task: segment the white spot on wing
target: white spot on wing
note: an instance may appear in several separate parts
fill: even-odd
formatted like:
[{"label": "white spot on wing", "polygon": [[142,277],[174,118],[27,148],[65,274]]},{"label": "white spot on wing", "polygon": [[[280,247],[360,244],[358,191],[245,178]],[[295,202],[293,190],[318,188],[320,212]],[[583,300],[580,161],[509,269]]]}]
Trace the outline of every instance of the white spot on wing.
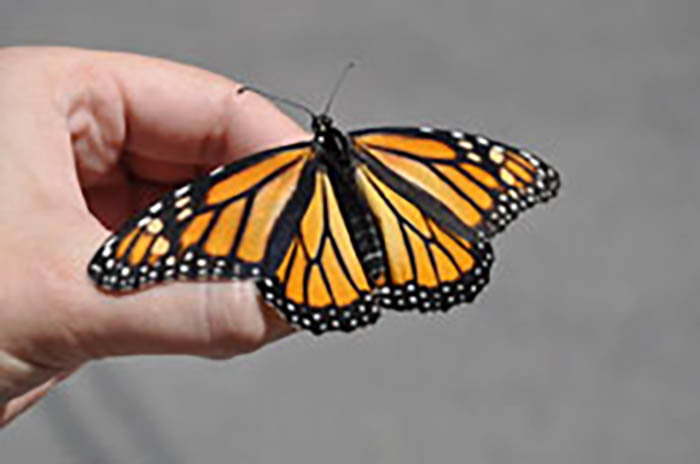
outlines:
[{"label": "white spot on wing", "polygon": [[175,191],[175,197],[179,197],[178,198],[184,195],[189,192],[190,188],[190,186],[189,184],[182,187]]},{"label": "white spot on wing", "polygon": [[153,214],[155,214],[159,212],[160,211],[162,207],[162,203],[160,202],[153,204],[149,209],[149,211]]},{"label": "white spot on wing", "polygon": [[188,195],[187,197],[183,197],[176,201],[175,203],[175,207],[179,209],[180,208],[182,208],[189,203],[190,199],[190,198]]},{"label": "white spot on wing", "polygon": [[472,143],[466,140],[462,140],[457,144],[466,150],[468,151],[473,149],[474,147]]}]

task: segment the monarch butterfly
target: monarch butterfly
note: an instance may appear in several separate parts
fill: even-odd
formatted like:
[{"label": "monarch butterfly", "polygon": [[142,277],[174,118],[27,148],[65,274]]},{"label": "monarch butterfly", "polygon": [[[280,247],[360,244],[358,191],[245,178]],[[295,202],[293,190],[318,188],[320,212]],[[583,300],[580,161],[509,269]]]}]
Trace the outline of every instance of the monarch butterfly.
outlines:
[{"label": "monarch butterfly", "polygon": [[88,275],[102,288],[111,291],[130,291],[173,279],[254,279],[265,301],[280,311],[290,323],[318,334],[336,330],[349,331],[377,322],[382,308],[396,310],[445,311],[458,304],[472,301],[488,282],[493,253],[489,239],[508,225],[521,212],[556,195],[560,183],[557,172],[531,153],[481,136],[426,127],[382,127],[343,133],[335,127],[327,112],[348,67],[337,82],[325,109],[320,115],[299,104],[247,87],[263,95],[303,109],[311,116],[312,140],[271,149],[224,166],[168,194],[129,221],[102,244],[88,266]]}]

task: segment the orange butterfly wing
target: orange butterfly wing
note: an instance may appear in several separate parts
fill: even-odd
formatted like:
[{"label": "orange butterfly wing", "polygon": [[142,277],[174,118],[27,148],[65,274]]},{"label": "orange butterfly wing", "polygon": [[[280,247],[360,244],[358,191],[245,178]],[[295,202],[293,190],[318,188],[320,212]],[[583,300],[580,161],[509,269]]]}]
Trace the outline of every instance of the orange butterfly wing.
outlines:
[{"label": "orange butterfly wing", "polygon": [[545,202],[556,195],[560,182],[557,172],[536,156],[526,151],[476,135],[458,131],[447,131],[429,128],[382,128],[352,132],[351,136],[358,151],[367,154],[373,160],[394,172],[410,183],[417,186],[439,200],[466,225],[491,236],[501,231],[523,211],[538,203]]},{"label": "orange butterfly wing", "polygon": [[88,267],[88,274],[102,287],[109,290],[133,290],[152,283],[171,279],[242,278],[261,275],[269,239],[284,208],[292,197],[313,156],[310,143],[301,143],[264,152],[216,169],[209,174],[170,193],[128,222],[99,248]]},{"label": "orange butterfly wing", "polygon": [[431,206],[429,199],[423,198],[421,202],[411,202],[405,197],[411,191],[398,193],[403,186],[374,172],[368,165],[361,165],[358,174],[358,182],[377,221],[383,240],[387,274],[386,280],[379,290],[381,306],[392,309],[429,311],[446,310],[457,304],[472,301],[488,282],[490,268],[493,258],[490,244],[459,223],[457,219],[439,206],[435,199]]},{"label": "orange butterfly wing", "polygon": [[284,257],[258,284],[264,299],[283,313],[291,323],[310,330],[317,334],[332,330],[352,331],[356,328],[373,323],[378,319],[380,313],[373,294],[373,286],[367,277],[351,240],[350,234],[337,202],[352,200],[338,198],[329,178],[324,170],[320,169],[315,172],[311,195],[291,242],[283,253]]}]

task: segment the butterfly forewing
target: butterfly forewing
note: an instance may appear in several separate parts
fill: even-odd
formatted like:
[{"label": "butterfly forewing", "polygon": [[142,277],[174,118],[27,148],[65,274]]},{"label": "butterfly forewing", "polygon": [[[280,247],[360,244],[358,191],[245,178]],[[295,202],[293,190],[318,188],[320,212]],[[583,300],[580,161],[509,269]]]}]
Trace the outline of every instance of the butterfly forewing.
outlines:
[{"label": "butterfly forewing", "polygon": [[90,276],[101,286],[110,290],[134,290],[151,283],[176,278],[194,279],[215,278],[243,278],[260,275],[269,237],[278,217],[295,190],[303,169],[313,156],[309,143],[303,143],[261,153],[217,169],[210,174],[172,192],[129,221],[116,233],[105,242],[92,259],[88,269]]},{"label": "butterfly forewing", "polygon": [[553,169],[533,154],[493,140],[459,131],[447,131],[428,128],[381,128],[358,131],[350,134],[357,149],[412,184],[439,200],[466,225],[489,236],[500,232],[523,211],[556,195],[559,185],[559,176]]}]

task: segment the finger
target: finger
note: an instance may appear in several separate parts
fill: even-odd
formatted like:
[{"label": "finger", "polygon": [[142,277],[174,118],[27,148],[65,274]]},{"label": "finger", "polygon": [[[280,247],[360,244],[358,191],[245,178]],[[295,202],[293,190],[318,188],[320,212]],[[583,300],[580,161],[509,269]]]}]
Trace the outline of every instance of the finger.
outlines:
[{"label": "finger", "polygon": [[[160,59],[128,54],[55,47],[18,47],[0,50],[0,107],[14,109],[0,113],[0,150],[5,153],[21,153],[21,157],[7,159],[8,163],[16,161],[22,172],[31,173],[29,181],[40,178],[42,185],[77,196],[75,187],[68,192],[66,184],[90,188],[118,168],[123,169],[122,159],[135,155],[164,162],[213,166],[271,147],[308,138],[307,134],[269,102],[252,92],[237,95],[239,85],[229,79],[201,69]],[[133,167],[147,180],[151,173],[161,181],[178,182],[182,177],[182,172],[157,166],[136,163]],[[18,176],[14,174],[0,186],[1,193],[12,192]]]},{"label": "finger", "polygon": [[225,358],[254,351],[271,342],[290,334],[294,331],[277,313],[262,303],[253,282],[174,282],[126,295],[114,295],[103,293],[92,301],[101,314],[93,329],[92,357],[137,354],[190,354],[215,358]]},{"label": "finger", "polygon": [[[104,71],[104,78],[113,80],[119,92],[128,134],[122,148],[125,153],[134,153],[142,157],[175,163],[198,164],[219,164],[256,151],[308,138],[307,134],[269,102],[253,92],[238,94],[239,84],[219,75],[190,66],[159,59],[121,53],[89,52],[95,54],[88,71],[93,79]],[[87,91],[106,92],[104,88],[87,85]]]},{"label": "finger", "polygon": [[100,290],[88,279],[85,267],[95,250],[94,244],[99,244],[104,238],[103,228],[90,217],[90,221],[74,221],[75,229],[70,236],[71,247],[62,247],[70,255],[61,260],[74,266],[66,273],[77,276],[71,283],[77,290],[73,299],[69,325],[89,358],[131,354],[162,354],[167,353],[190,354],[211,357],[228,357],[253,351],[294,331],[277,312],[265,305],[259,297],[256,286],[251,281],[193,282],[172,282],[129,294],[112,294]]}]

